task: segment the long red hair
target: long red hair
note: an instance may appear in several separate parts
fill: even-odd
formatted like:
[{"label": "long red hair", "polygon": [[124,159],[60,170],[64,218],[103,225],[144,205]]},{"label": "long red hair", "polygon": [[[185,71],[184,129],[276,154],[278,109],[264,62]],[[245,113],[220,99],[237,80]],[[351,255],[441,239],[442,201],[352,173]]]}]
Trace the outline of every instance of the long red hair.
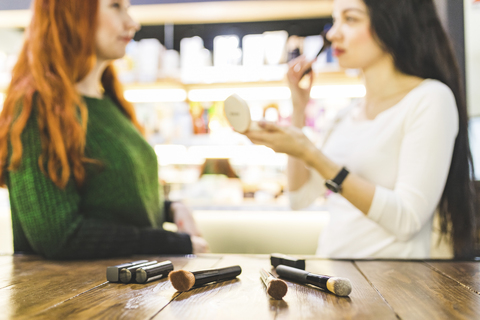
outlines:
[{"label": "long red hair", "polygon": [[[72,175],[78,187],[85,181],[85,164],[96,160],[85,158],[86,131],[88,118],[88,110],[75,88],[75,84],[86,76],[95,64],[95,33],[97,24],[98,0],[35,0],[33,4],[33,16],[26,34],[26,38],[17,63],[13,69],[11,82],[8,88],[3,110],[0,115],[0,160],[2,167],[0,173],[0,185],[5,186],[6,172],[19,169],[22,157],[21,135],[30,116],[34,103],[38,111],[38,122],[42,148],[42,153],[38,160],[38,164],[43,173],[47,176],[60,188],[64,189]],[[106,95],[110,97],[139,130],[144,131],[136,119],[133,106],[124,99],[122,87],[116,76],[112,65],[108,65],[101,80]],[[11,154],[9,159],[9,142],[11,146]]]}]

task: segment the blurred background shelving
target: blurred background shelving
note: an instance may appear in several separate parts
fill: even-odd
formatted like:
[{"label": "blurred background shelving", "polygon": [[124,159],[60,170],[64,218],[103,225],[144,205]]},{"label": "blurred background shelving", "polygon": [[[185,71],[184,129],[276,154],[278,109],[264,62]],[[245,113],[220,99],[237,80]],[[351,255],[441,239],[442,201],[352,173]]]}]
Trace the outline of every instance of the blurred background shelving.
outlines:
[{"label": "blurred background shelving", "polygon": [[[312,58],[322,45],[320,33],[331,20],[332,1],[132,1],[131,14],[143,27],[128,46],[126,57],[115,62],[120,79],[124,83],[126,99],[134,103],[140,122],[145,126],[148,140],[155,149],[159,160],[159,179],[170,200],[182,200],[191,205],[200,227],[214,252],[260,252],[275,251],[271,247],[275,242],[277,251],[311,253],[315,251],[317,235],[327,220],[327,213],[322,210],[322,200],[302,214],[294,214],[289,210],[286,195],[286,154],[277,154],[265,147],[252,145],[247,138],[231,130],[223,113],[223,99],[235,92],[248,101],[254,121],[262,118],[288,125],[292,108],[286,76],[288,59],[303,52]],[[314,66],[315,79],[305,132],[313,139],[321,132],[322,122],[337,109],[364,95],[364,90],[357,72],[340,70],[331,54],[323,54]],[[0,11],[0,37],[5,40],[0,43],[0,105],[10,78],[10,72],[22,43],[24,29],[30,20],[29,1],[19,0]],[[303,235],[294,242],[280,236],[294,230]],[[272,238],[261,248],[258,238],[262,232]],[[273,220],[280,222],[267,234]]]},{"label": "blurred background shelving", "polygon": [[[289,211],[286,190],[286,154],[276,154],[268,148],[253,145],[243,136],[231,130],[223,114],[223,101],[229,94],[236,93],[247,99],[253,120],[265,119],[287,125],[292,111],[289,88],[286,81],[287,61],[301,52],[311,59],[322,45],[319,34],[331,21],[333,0],[257,0],[253,1],[195,0],[131,0],[130,14],[143,26],[128,46],[126,56],[114,63],[125,88],[125,97],[134,104],[140,121],[146,127],[147,139],[156,150],[160,167],[159,179],[168,197],[173,200],[181,199],[191,205],[202,229],[214,252],[246,252],[257,253],[277,251],[288,253],[314,253],[317,237],[329,218],[323,207],[323,199],[318,199],[313,206],[302,212]],[[310,103],[307,108],[305,134],[315,142],[321,134],[325,123],[339,110],[366,94],[357,70],[341,70],[330,52],[320,55],[314,66],[314,80]],[[22,44],[24,31],[30,20],[30,0],[0,1],[0,108],[10,79],[10,73]],[[453,0],[435,0],[443,23],[451,34],[462,66],[464,29],[459,29],[458,6]],[[473,39],[472,27],[477,23],[480,9],[471,9],[469,0],[465,0],[467,35]],[[8,193],[4,189],[0,194],[1,224],[9,225]],[[469,90],[479,73],[468,71],[467,91],[472,102],[479,100],[473,90]],[[473,103],[469,103],[470,114],[479,114]],[[478,52],[478,45],[472,44],[473,53]],[[11,237],[10,233],[0,232],[5,237]]]},{"label": "blurred background shelving", "polygon": [[[285,170],[287,158],[263,147],[254,146],[244,137],[231,130],[223,114],[223,100],[234,92],[246,99],[250,106],[253,120],[265,119],[288,125],[292,108],[286,76],[288,60],[302,53],[312,59],[324,43],[319,34],[330,21],[333,1],[144,1],[132,1],[131,14],[143,27],[128,46],[126,57],[115,62],[119,76],[125,87],[125,97],[134,104],[140,121],[146,128],[148,141],[156,148],[161,168],[159,177],[169,197],[174,200],[181,199],[194,204],[198,201],[214,204],[233,201],[228,196],[213,196],[220,187],[240,190],[244,197],[236,197],[235,204],[242,204],[243,200],[276,203],[284,194],[286,186]],[[341,70],[330,52],[319,57],[313,68],[315,75],[310,111],[305,132],[314,140],[321,132],[323,122],[339,108],[364,95],[365,91],[357,72]],[[23,30],[28,24],[30,13],[25,7],[28,1],[19,1],[0,13],[2,38],[9,39],[0,50],[0,92],[4,93],[9,81],[9,73],[20,48]],[[224,163],[233,173],[229,180],[236,179],[241,182],[227,184],[220,178],[212,175],[222,175],[222,166],[217,163]],[[195,193],[202,179],[208,179],[202,194]],[[212,195],[204,194],[210,188]]]}]

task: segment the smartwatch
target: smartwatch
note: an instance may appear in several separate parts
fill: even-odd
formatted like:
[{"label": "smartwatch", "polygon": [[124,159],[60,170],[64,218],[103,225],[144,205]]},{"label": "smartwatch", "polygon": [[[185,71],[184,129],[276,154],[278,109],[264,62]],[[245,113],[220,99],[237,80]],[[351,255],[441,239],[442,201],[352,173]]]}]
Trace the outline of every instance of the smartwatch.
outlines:
[{"label": "smartwatch", "polygon": [[337,193],[341,192],[342,188],[342,184],[344,180],[349,173],[349,170],[348,172],[344,166],[340,172],[339,172],[335,178],[330,180],[326,180],[325,185],[328,189],[335,193]]}]

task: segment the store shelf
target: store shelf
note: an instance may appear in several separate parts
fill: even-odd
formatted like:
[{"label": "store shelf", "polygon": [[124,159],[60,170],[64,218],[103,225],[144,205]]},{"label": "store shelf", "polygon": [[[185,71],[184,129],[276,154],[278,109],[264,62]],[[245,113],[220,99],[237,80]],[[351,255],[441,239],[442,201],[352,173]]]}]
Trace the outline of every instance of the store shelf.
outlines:
[{"label": "store shelf", "polygon": [[[194,2],[139,5],[131,5],[130,12],[134,19],[143,25],[160,25],[168,23],[181,24],[218,23],[239,22],[308,19],[327,17],[331,15],[333,4],[333,0],[308,0],[282,1],[274,0],[260,1],[228,1]],[[9,28],[23,28],[27,26],[31,18],[31,14],[30,10],[0,10],[0,27]]]},{"label": "store shelf", "polygon": [[[185,84],[178,80],[174,79],[165,79],[157,81],[153,83],[128,83],[124,84],[126,99],[134,103],[165,102],[200,101],[222,101],[235,92],[247,100],[282,100],[290,98],[290,92],[285,78],[281,80],[273,81],[239,81],[208,83],[195,83]],[[355,74],[350,75],[343,71],[328,71],[316,73],[312,91],[312,98],[316,99],[321,98],[335,97],[336,94],[339,97],[349,98],[363,96],[363,86],[360,77]],[[0,86],[0,105],[4,98],[4,93],[7,86]]]},{"label": "store shelf", "polygon": [[311,0],[277,1],[225,1],[205,2],[144,5],[132,6],[131,11],[131,15],[143,25],[150,25],[170,23],[177,24],[218,23],[238,22],[261,21],[307,19],[327,17],[331,15],[333,5],[333,1],[329,0]]},{"label": "store shelf", "polygon": [[0,28],[25,28],[30,22],[31,18],[31,14],[30,10],[0,10]]},{"label": "store shelf", "polygon": [[[290,98],[290,91],[284,73],[277,76],[280,80],[272,81],[230,81],[207,83],[188,83],[186,84],[174,79],[167,79],[153,83],[133,83],[125,84],[126,94],[127,99],[133,102],[146,102],[185,101],[187,98],[191,101],[222,101],[235,92],[247,100],[282,100]],[[315,75],[312,91],[312,98],[319,98],[330,97],[326,95],[329,91],[332,98],[336,93],[340,97],[344,97],[349,98],[363,96],[363,86],[359,75],[353,72],[348,73],[344,71],[326,69],[316,74]],[[204,67],[203,74],[215,74],[214,67]],[[240,66],[230,68],[239,70],[238,74],[247,72]],[[148,101],[148,97],[152,97],[152,100]],[[224,73],[232,74],[223,70]],[[167,96],[172,98],[168,101]],[[127,96],[131,96],[130,100]]]}]

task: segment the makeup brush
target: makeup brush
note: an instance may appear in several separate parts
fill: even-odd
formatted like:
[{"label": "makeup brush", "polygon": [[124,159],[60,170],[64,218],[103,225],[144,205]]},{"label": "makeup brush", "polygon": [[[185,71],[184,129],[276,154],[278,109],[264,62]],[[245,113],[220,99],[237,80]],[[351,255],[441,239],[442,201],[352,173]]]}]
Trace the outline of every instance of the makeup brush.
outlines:
[{"label": "makeup brush", "polygon": [[283,265],[279,265],[276,269],[276,271],[280,277],[297,282],[304,284],[310,284],[333,293],[339,296],[348,296],[352,290],[352,286],[350,280],[345,278],[335,277],[310,273],[309,272],[298,269]]},{"label": "makeup brush", "polygon": [[283,298],[286,294],[288,290],[288,287],[286,283],[282,280],[276,278],[269,272],[268,272],[262,268],[260,270],[260,276],[262,281],[266,287],[267,289],[267,294],[273,298],[279,300]]},{"label": "makeup brush", "polygon": [[[324,28],[324,32],[323,30],[320,35],[322,36],[323,40],[323,45],[319,52],[317,54],[315,58],[315,59],[323,52],[331,46],[331,42],[327,39],[326,35],[329,30],[331,26],[327,26]],[[306,75],[313,71],[311,67],[310,68],[306,70],[302,76],[302,78]]]},{"label": "makeup brush", "polygon": [[181,292],[190,290],[193,287],[197,287],[208,283],[215,282],[219,282],[233,279],[240,275],[242,270],[240,266],[233,266],[224,268],[200,270],[192,272],[181,270],[170,272],[169,277],[173,287],[177,290]]}]

